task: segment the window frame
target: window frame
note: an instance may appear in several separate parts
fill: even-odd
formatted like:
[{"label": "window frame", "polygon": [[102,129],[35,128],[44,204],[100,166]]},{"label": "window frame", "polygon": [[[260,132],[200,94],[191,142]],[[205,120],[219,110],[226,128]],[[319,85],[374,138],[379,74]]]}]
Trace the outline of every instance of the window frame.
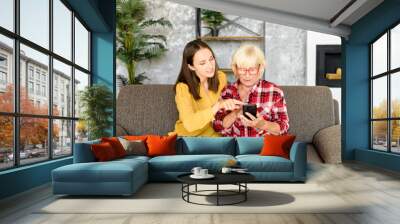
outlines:
[{"label": "window frame", "polygon": [[[53,14],[53,0],[48,0],[49,6],[49,45],[48,49],[27,39],[20,35],[20,0],[13,0],[14,19],[14,30],[12,31],[0,26],[0,34],[13,40],[13,55],[11,74],[14,80],[14,108],[13,112],[0,112],[0,116],[11,116],[13,119],[13,142],[14,164],[10,167],[0,168],[0,172],[25,166],[29,166],[34,164],[41,163],[51,160],[64,158],[73,156],[75,139],[75,127],[79,117],[75,117],[75,107],[71,108],[71,114],[66,116],[58,115],[60,116],[53,115],[53,59],[72,67],[71,68],[71,92],[73,95],[71,104],[74,105],[76,95],[74,86],[75,78],[75,69],[87,74],[89,78],[88,86],[92,85],[91,53],[92,45],[91,41],[92,31],[80,16],[72,8],[65,0],[59,0],[71,13],[70,24],[71,22],[71,58],[67,59],[53,51],[53,31],[54,33],[53,25],[54,21]],[[48,98],[48,107],[50,111],[45,115],[20,113],[20,69],[21,62],[20,45],[22,44],[48,56],[49,61],[48,66],[46,89],[47,93],[45,93]],[[43,118],[47,119],[48,125],[47,147],[48,155],[41,160],[36,162],[21,164],[20,153],[20,119],[25,117],[30,118]],[[67,155],[57,156],[53,155],[54,150],[53,143],[53,122],[59,120],[71,121],[71,153]],[[75,18],[81,23],[88,32],[88,70],[75,63]],[[30,78],[29,69],[31,65],[27,64],[26,81],[33,81],[34,86],[38,83],[42,84],[41,76],[43,71],[41,70],[39,74],[39,80],[36,79],[36,74],[37,68],[33,67],[33,79]],[[43,97],[41,93],[38,97]]]},{"label": "window frame", "polygon": [[[369,140],[370,150],[384,152],[394,154],[400,154],[400,152],[392,152],[392,121],[396,121],[400,120],[400,117],[392,117],[392,110],[391,106],[392,102],[391,95],[391,82],[392,76],[400,72],[400,67],[391,69],[391,57],[392,59],[391,50],[392,52],[391,43],[391,30],[396,27],[400,25],[400,21],[398,21],[392,25],[368,44],[369,48],[369,111]],[[386,77],[387,95],[387,114],[386,118],[373,118],[373,81],[377,79],[382,77]],[[374,75],[373,72],[373,44],[386,34],[387,36],[387,64],[386,71],[382,73]],[[373,122],[377,121],[386,121],[387,130],[386,133],[387,136],[386,141],[386,151],[381,150],[374,148],[374,143]]]}]

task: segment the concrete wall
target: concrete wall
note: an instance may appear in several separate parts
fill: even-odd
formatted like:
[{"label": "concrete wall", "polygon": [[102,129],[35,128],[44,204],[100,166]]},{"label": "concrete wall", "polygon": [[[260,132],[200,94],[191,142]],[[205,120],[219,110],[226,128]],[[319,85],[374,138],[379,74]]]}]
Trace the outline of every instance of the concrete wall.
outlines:
[{"label": "concrete wall", "polygon": [[[258,33],[265,34],[265,43],[254,41],[245,42],[254,44],[265,50],[267,61],[267,68],[265,72],[265,78],[279,85],[306,85],[306,50],[307,32],[304,30],[268,23],[262,21],[245,18],[241,18],[238,23]],[[195,8],[166,1],[156,0],[145,0],[148,7],[148,18],[157,18],[164,17],[168,19],[173,23],[173,30],[160,29],[156,30],[167,36],[169,51],[159,59],[141,62],[138,67],[137,73],[146,72],[145,75],[151,79],[145,81],[145,84],[170,84],[175,82],[181,65],[182,52],[186,43],[194,39],[196,26],[195,22]],[[240,42],[231,41],[227,42],[211,42],[210,40],[209,44],[214,51],[220,68],[229,68],[232,53],[240,46]],[[244,31],[232,26],[230,26],[220,31],[220,36],[227,35],[251,35]],[[117,61],[117,74],[126,75],[126,69]],[[228,15],[224,15],[229,18],[235,18],[236,16]],[[204,34],[206,30],[201,31]]]},{"label": "concrete wall", "polygon": [[306,48],[307,32],[304,30],[280,25],[269,23],[265,23],[265,42],[266,52],[265,50],[267,66],[265,74],[265,79],[273,82],[279,85],[306,85]]},{"label": "concrete wall", "polygon": [[[148,16],[146,17],[156,19],[163,17],[171,21],[173,25],[173,29],[169,30],[157,28],[153,31],[159,31],[167,37],[168,41],[168,52],[159,59],[154,59],[150,61],[143,61],[138,65],[137,74],[144,72],[146,76],[151,79],[146,81],[147,84],[169,84],[175,82],[181,65],[181,54],[186,43],[194,39],[195,39],[195,8],[171,2],[158,0],[145,0],[148,10]],[[127,76],[126,70],[117,59],[117,75],[121,74]]]}]

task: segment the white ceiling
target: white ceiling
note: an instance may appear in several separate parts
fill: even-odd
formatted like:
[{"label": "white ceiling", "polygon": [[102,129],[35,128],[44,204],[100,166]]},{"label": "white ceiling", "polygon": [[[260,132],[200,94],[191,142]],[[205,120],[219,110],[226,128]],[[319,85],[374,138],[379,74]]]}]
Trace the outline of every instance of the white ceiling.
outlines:
[{"label": "white ceiling", "polygon": [[[261,20],[273,23],[300,28],[340,36],[347,37],[351,31],[350,26],[374,8],[380,4],[384,0],[246,0],[170,0],[179,3],[189,5],[195,7],[204,8],[224,12],[222,13],[237,15]],[[338,13],[350,3],[352,4],[336,18],[338,20],[333,20]]]},{"label": "white ceiling", "polygon": [[352,0],[297,0],[254,0],[247,1],[235,0],[226,0],[227,2],[244,3],[252,6],[271,9],[284,12],[321,19],[328,20],[331,18]]}]

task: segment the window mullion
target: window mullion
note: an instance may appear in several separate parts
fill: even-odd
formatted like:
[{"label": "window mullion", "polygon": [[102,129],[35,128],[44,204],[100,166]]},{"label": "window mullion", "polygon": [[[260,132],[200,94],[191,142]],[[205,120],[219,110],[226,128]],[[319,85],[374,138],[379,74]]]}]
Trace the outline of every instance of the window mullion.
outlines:
[{"label": "window mullion", "polygon": [[[390,72],[387,76],[387,90],[388,88],[387,96],[388,100],[387,101],[388,118],[391,118],[391,95],[391,75]],[[387,71],[390,71],[390,63],[391,59],[390,56],[391,46],[390,41],[391,39],[390,34],[391,36],[390,28],[387,33],[387,48],[388,46],[387,53]],[[391,152],[391,144],[392,146],[391,134],[392,124],[391,126],[392,121],[390,119],[388,122],[388,145],[388,152]]]},{"label": "window mullion", "polygon": [[[75,17],[75,13],[76,12],[72,11],[71,20],[72,25],[71,34],[72,35],[71,42],[72,49],[71,50],[72,62],[73,66],[71,66],[71,89],[72,93],[71,97],[72,102],[71,109],[71,117],[75,118],[75,23],[74,19]],[[71,136],[71,145],[72,155],[74,154],[75,136],[75,130],[76,122],[74,119],[71,123],[72,127]]]},{"label": "window mullion", "polygon": [[374,142],[373,135],[373,120],[372,122],[373,116],[373,81],[372,77],[373,69],[373,47],[372,43],[369,48],[370,48],[370,55],[369,60],[370,64],[369,69],[370,67],[369,76],[369,83],[370,87],[369,96],[369,107],[370,113],[369,111],[370,123],[370,129],[369,127],[370,135],[369,133],[370,141],[370,148],[372,151],[373,147],[373,140]]},{"label": "window mullion", "polygon": [[[13,65],[14,77],[14,113],[19,115],[20,109],[20,104],[19,106],[20,96],[20,42],[18,38],[14,38],[14,61]],[[20,166],[20,155],[19,151],[20,147],[19,148],[20,142],[20,119],[18,116],[14,116],[14,130],[13,128],[14,133],[13,137],[14,143],[14,166]],[[14,29],[17,35],[19,35],[20,29],[20,21],[19,17],[20,5],[20,0],[14,0]]]},{"label": "window mullion", "polygon": [[[49,107],[48,111],[50,118],[49,116],[48,123],[48,143],[49,160],[53,159],[53,118],[52,120],[53,112],[53,63],[53,59],[52,55],[49,55],[49,61],[48,82],[48,96],[49,100],[48,101]],[[53,0],[49,0],[49,48],[50,52],[53,52]]]}]

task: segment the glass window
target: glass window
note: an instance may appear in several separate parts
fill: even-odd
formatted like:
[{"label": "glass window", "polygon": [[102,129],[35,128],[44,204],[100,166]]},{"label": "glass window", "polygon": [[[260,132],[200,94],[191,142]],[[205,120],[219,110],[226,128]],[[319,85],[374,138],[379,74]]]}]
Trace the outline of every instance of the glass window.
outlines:
[{"label": "glass window", "polygon": [[8,168],[13,166],[14,162],[13,143],[13,135],[14,137],[13,131],[14,127],[13,126],[13,117],[9,116],[1,116],[0,114],[0,122],[1,126],[0,131],[0,170]]},{"label": "glass window", "polygon": [[7,75],[4,71],[0,71],[0,84],[5,85],[7,84]]},{"label": "glass window", "polygon": [[11,31],[14,31],[14,22],[13,24],[14,18],[14,0],[1,0],[0,15],[0,26]]},{"label": "glass window", "polygon": [[387,77],[385,76],[373,80],[373,85],[372,94],[373,100],[372,98],[373,104],[373,114],[372,118],[376,119],[377,118],[387,118]]},{"label": "glass window", "polygon": [[34,0],[36,1],[28,0],[20,0],[20,31],[22,36],[39,45],[43,47],[48,49],[49,45],[49,0]]},{"label": "glass window", "polygon": [[7,68],[7,63],[8,65],[7,60],[7,55],[6,55],[2,53],[0,53],[0,67],[5,68]]},{"label": "glass window", "polygon": [[[48,115],[48,97],[47,90],[45,90],[45,94],[43,94],[40,84],[41,70],[45,73],[48,73],[48,56],[33,49],[21,44],[21,55],[24,55],[24,57],[21,57],[21,69],[20,78],[21,82],[20,95],[20,105],[21,113],[30,114]],[[25,69],[27,60],[29,60],[30,65],[32,65],[36,70],[37,78],[39,82],[36,83],[36,88],[34,96],[29,95],[26,88],[27,88],[25,83],[26,77]],[[40,105],[32,105],[28,99],[38,99],[35,97],[39,97],[42,102]],[[44,84],[48,85],[47,80]]]},{"label": "glass window", "polygon": [[36,84],[36,95],[40,95],[40,84]]},{"label": "glass window", "polygon": [[[53,68],[54,66],[53,73],[54,80],[53,89],[54,87],[53,102],[58,102],[58,98],[59,94],[58,90],[60,89],[60,92],[61,96],[67,96],[69,101],[68,101],[66,109],[66,114],[61,114],[63,116],[73,117],[72,116],[72,106],[71,108],[72,102],[72,90],[63,88],[63,87],[59,88],[60,82],[62,86],[63,82],[68,83],[72,83],[71,66],[65,64],[55,59],[53,61]],[[60,108],[54,105],[53,106],[53,114],[56,115],[60,115],[60,112]],[[61,100],[65,100],[62,97]]]},{"label": "glass window", "polygon": [[372,124],[372,130],[373,134],[372,136],[373,144],[373,148],[377,150],[386,151],[387,151],[388,147],[387,146],[387,121],[373,121]]},{"label": "glass window", "polygon": [[373,76],[383,73],[387,71],[387,34],[386,34],[381,37],[375,42],[374,42],[372,47],[373,53],[372,60]]},{"label": "glass window", "polygon": [[75,72],[75,117],[80,117],[81,112],[80,101],[80,96],[81,92],[85,89],[85,87],[89,86],[89,75],[80,71],[76,69]]},{"label": "glass window", "polygon": [[34,163],[40,161],[49,159],[48,146],[48,119],[41,118],[37,118],[21,117],[20,120],[20,153],[19,151],[20,157],[20,164],[25,164]]},{"label": "glass window", "polygon": [[72,45],[71,41],[72,35],[72,26],[71,22],[72,16],[72,12],[59,0],[53,0],[53,39],[54,37],[53,44],[54,52],[71,61],[71,51]]},{"label": "glass window", "polygon": [[42,96],[44,96],[45,98],[46,94],[46,86],[42,86]]},{"label": "glass window", "polygon": [[80,121],[75,121],[75,142],[83,142],[88,140],[88,130],[87,125],[85,121],[86,120],[78,120]]},{"label": "glass window", "polygon": [[53,120],[53,156],[55,157],[59,157],[69,155],[73,154],[72,153],[72,121],[70,120],[65,120],[55,119],[57,120]]},{"label": "glass window", "polygon": [[29,72],[28,70],[29,75],[29,79],[32,79],[33,81],[34,77],[34,70],[32,66],[29,66]]},{"label": "glass window", "polygon": [[75,20],[75,63],[86,69],[89,69],[89,33],[86,29],[76,17]]},{"label": "glass window", "polygon": [[[31,163],[48,160],[51,152],[55,158],[72,154],[74,139],[87,140],[86,125],[77,126],[73,116],[80,116],[79,99],[79,93],[90,84],[90,33],[81,22],[73,16],[74,12],[68,6],[68,1],[60,0],[0,0],[0,112],[7,112],[12,114],[0,115],[0,170]],[[14,41],[19,42],[18,62],[14,61]],[[19,81],[19,99],[15,100],[15,76]],[[19,3],[19,12],[20,18],[15,17],[15,2]],[[52,57],[53,53],[70,62],[59,61]],[[19,102],[18,106],[22,116],[14,112],[15,102]],[[11,38],[4,34],[5,29],[14,33]],[[15,74],[14,67],[18,63],[19,74]],[[19,122],[19,127],[14,127],[15,119]],[[72,79],[72,73],[76,71],[76,79]],[[13,130],[18,128],[18,135],[14,135]],[[81,131],[74,136],[73,129]],[[53,107],[52,114],[49,114],[49,106]],[[52,74],[48,73],[52,64]],[[52,89],[50,89],[50,79],[52,79]],[[52,97],[53,105],[50,105],[50,97]],[[21,31],[18,35],[13,30]],[[32,115],[43,115],[38,118]],[[16,141],[20,145],[12,145]],[[14,157],[22,158],[17,161]],[[76,47],[71,46],[73,41]],[[52,49],[49,44],[53,42]],[[52,9],[52,17],[49,16]],[[48,133],[50,126],[52,131]],[[13,23],[19,21],[18,25]],[[74,99],[77,104],[73,104]],[[72,112],[76,110],[76,115]]]},{"label": "glass window", "polygon": [[[4,36],[0,34],[0,73],[0,112],[14,112],[14,87],[13,78],[14,74],[13,71],[12,66],[8,66],[8,62],[7,58],[13,58],[13,40]],[[1,14],[2,9],[0,9]]]},{"label": "glass window", "polygon": [[391,121],[391,151],[396,153],[400,153],[400,120],[395,120]]},{"label": "glass window", "polygon": [[396,73],[391,75],[391,116],[393,118],[400,118],[400,93],[399,89],[400,83],[400,72]]},{"label": "glass window", "polygon": [[391,69],[395,69],[400,67],[400,24],[391,30]]},{"label": "glass window", "polygon": [[34,94],[34,83],[30,81],[29,83],[28,81],[28,87],[29,91],[28,89],[29,94]]},{"label": "glass window", "polygon": [[39,81],[40,81],[40,70],[38,69],[36,69],[36,80]]},{"label": "glass window", "polygon": [[[400,67],[400,25],[396,25],[393,29],[387,30],[387,32],[370,45],[372,59],[371,64],[372,67],[370,80],[371,82],[371,103],[372,107],[371,122],[371,136],[372,140],[371,144],[373,149],[395,153],[400,153],[400,92],[398,86],[400,86],[400,72],[396,70]],[[390,35],[389,40],[391,44],[387,45],[389,33]],[[388,62],[390,62],[390,67],[388,66]]]}]

